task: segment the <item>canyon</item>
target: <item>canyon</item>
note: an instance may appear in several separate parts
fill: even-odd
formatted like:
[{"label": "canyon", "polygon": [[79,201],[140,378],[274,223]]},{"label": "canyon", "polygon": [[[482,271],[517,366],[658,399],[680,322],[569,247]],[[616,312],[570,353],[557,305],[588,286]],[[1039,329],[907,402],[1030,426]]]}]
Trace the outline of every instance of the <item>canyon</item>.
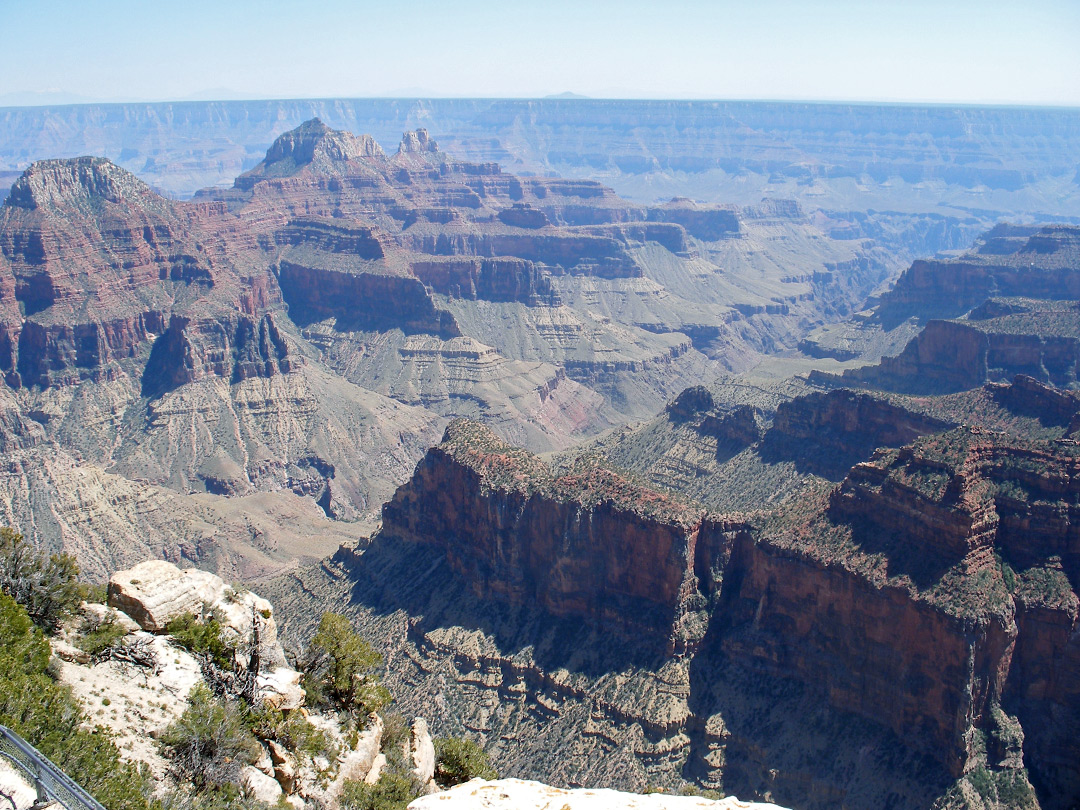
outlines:
[{"label": "canyon", "polygon": [[[183,102],[0,108],[0,168],[15,175],[36,159],[102,154],[170,193],[187,197],[203,187],[225,184],[260,161],[275,137],[316,116],[334,128],[369,134],[384,148],[393,149],[403,131],[425,127],[457,158],[478,163],[495,162],[513,173],[602,180],[623,196],[650,203],[677,195],[752,206],[765,196],[795,199],[829,211],[845,212],[836,225],[849,230],[880,229],[890,218],[866,216],[867,211],[914,214],[908,238],[937,229],[962,229],[968,218],[998,219],[1041,212],[1049,218],[1080,217],[1075,156],[1080,136],[1080,115],[1074,109],[775,102],[570,99],[439,99],[393,98]],[[915,256],[942,250],[923,243]]]},{"label": "canyon", "polygon": [[[327,606],[342,610],[385,657],[385,679],[404,710],[429,718],[436,732],[479,738],[504,775],[586,787],[708,789],[793,807],[989,808],[1008,805],[1063,810],[1080,795],[1077,496],[1080,240],[1070,149],[1078,137],[1073,112],[825,105],[387,100],[349,103],[283,102],[0,110],[0,151],[14,182],[0,209],[0,518],[46,549],[71,553],[94,582],[150,557],[252,583],[273,600],[283,638],[304,641]],[[88,145],[71,124],[132,115]],[[49,131],[40,160],[10,134]],[[165,145],[177,131],[198,133],[179,162]],[[601,124],[636,139],[599,152]],[[914,126],[928,132],[927,147],[892,137]],[[1032,154],[1018,148],[1048,129],[1047,148]]]},{"label": "canyon", "polygon": [[[348,603],[353,622],[384,647],[390,683],[409,710],[424,711],[440,726],[482,735],[507,775],[638,790],[652,784],[676,788],[683,781],[805,808],[893,801],[916,808],[961,788],[965,775],[981,769],[1005,785],[1037,785],[1042,807],[1065,807],[1080,785],[1069,729],[1077,722],[1077,551],[1072,521],[1077,445],[1066,434],[1080,404],[1075,397],[1050,438],[1028,439],[1015,423],[1011,432],[950,424],[884,398],[839,389],[783,402],[760,442],[820,440],[850,435],[849,458],[865,456],[835,480],[810,473],[776,508],[719,514],[617,469],[598,452],[547,461],[505,443],[477,422],[454,421],[383,510],[382,527],[371,540],[344,547],[321,567],[291,573],[272,586],[288,631],[303,636],[315,603]],[[1054,392],[1032,380],[988,391],[1008,419]]]},{"label": "canyon", "polygon": [[[320,565],[283,576],[272,585],[290,633],[304,637],[313,603],[347,603],[354,622],[383,646],[390,680],[405,705],[428,714],[437,726],[479,735],[508,775],[570,785],[677,789],[685,782],[798,807],[864,806],[943,807],[1015,806],[1068,807],[1080,788],[1071,730],[1077,722],[1078,553],[1073,522],[1079,400],[1073,388],[1075,228],[1036,227],[989,232],[970,255],[913,264],[876,306],[847,323],[871,362],[839,373],[816,370],[790,377],[762,366],[685,389],[656,416],[543,459],[508,443],[477,422],[454,421],[384,508],[379,530]],[[984,278],[968,305],[952,303],[980,261]],[[874,348],[890,341],[902,350],[875,363]],[[1016,272],[1033,274],[1014,289],[1005,287]]]},{"label": "canyon", "polygon": [[[513,176],[494,163],[468,163],[449,158],[425,130],[407,131],[393,154],[371,138],[329,128],[315,118],[280,136],[257,164],[225,188],[202,189],[189,203],[169,199],[104,157],[39,160],[18,177],[0,211],[0,361],[13,455],[3,480],[3,518],[48,548],[76,550],[86,573],[98,578],[147,552],[249,578],[332,552],[340,532],[363,533],[451,417],[480,417],[505,438],[537,451],[561,450],[613,426],[650,416],[690,383],[798,342],[808,326],[841,318],[897,266],[872,240],[830,240],[798,205],[771,201],[743,208],[676,201],[650,208],[622,198],[595,181]],[[268,529],[300,508],[311,522],[277,543]],[[318,543],[300,539],[325,519],[336,524]]]}]

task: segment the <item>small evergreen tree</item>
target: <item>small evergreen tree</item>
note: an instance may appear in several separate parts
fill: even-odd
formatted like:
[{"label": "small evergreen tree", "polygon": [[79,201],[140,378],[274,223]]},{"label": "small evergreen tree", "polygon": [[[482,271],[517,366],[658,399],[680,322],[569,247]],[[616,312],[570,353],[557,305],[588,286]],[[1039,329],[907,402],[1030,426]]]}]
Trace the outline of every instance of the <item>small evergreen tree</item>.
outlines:
[{"label": "small evergreen tree", "polygon": [[435,779],[441,786],[448,787],[469,781],[474,778],[493,780],[498,778],[498,773],[490,764],[487,754],[478,744],[468,739],[457,737],[441,737],[434,740],[435,754]]},{"label": "small evergreen tree", "polygon": [[77,580],[79,571],[75,560],[67,554],[44,555],[20,534],[4,526],[0,531],[0,590],[22,605],[33,622],[45,632],[54,633],[61,623],[76,612],[82,600],[83,589]]},{"label": "small evergreen tree", "polygon": [[357,634],[345,616],[328,612],[324,614],[301,663],[303,671],[303,684],[310,704],[314,706],[331,706],[360,719],[378,711],[390,702],[389,692],[381,685],[378,670],[382,663],[382,656]]}]

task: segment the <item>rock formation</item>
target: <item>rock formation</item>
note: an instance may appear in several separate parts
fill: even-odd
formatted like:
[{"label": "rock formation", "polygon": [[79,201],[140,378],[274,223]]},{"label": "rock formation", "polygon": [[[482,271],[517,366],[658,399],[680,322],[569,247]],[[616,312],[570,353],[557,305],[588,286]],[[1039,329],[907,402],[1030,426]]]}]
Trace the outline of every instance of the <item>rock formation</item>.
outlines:
[{"label": "rock formation", "polygon": [[[35,541],[73,550],[96,577],[151,553],[231,571],[265,571],[289,562],[288,555],[252,553],[264,540],[237,536],[205,496],[232,498],[291,493],[310,499],[332,521],[369,522],[451,416],[483,418],[504,437],[539,451],[561,449],[621,422],[650,416],[687,385],[722,367],[742,367],[762,352],[796,344],[808,322],[841,316],[890,269],[880,249],[826,240],[798,207],[776,202],[750,209],[675,201],[655,209],[631,203],[593,180],[512,176],[494,163],[453,160],[425,131],[406,132],[397,151],[312,120],[274,140],[262,161],[225,189],[207,189],[189,203],[166,199],[127,171],[100,157],[41,161],[25,169],[0,211],[0,367],[13,421],[7,443],[45,458],[41,499],[25,495],[26,458],[0,484],[14,494],[7,512]],[[115,547],[105,554],[94,530],[54,507],[70,479],[69,466],[133,489],[132,509],[113,510]],[[151,535],[153,498],[179,503],[194,495],[203,525]],[[842,267],[848,283],[835,286],[830,268]],[[254,522],[273,525],[275,506]]]},{"label": "rock formation", "polygon": [[[678,194],[708,201],[756,204],[764,194],[795,198],[870,231],[891,218],[881,212],[918,211],[904,237],[931,232],[936,240],[968,218],[990,220],[1017,215],[1078,216],[1074,157],[1079,148],[1075,110],[868,104],[557,99],[432,99],[428,98],[186,102],[10,108],[0,112],[0,174],[22,171],[27,161],[83,154],[88,149],[84,133],[95,132],[101,149],[156,186],[185,197],[204,187],[228,183],[283,131],[317,116],[335,128],[370,133],[391,152],[405,131],[424,125],[448,154],[478,163],[499,162],[505,170],[538,176],[554,171],[566,179],[602,177],[622,195],[645,200]],[[948,244],[921,245],[912,256],[932,255]]]},{"label": "rock formation", "polygon": [[1080,229],[1069,226],[1047,226],[1029,235],[1025,241],[1011,240],[1007,247],[1002,237],[989,235],[981,249],[952,260],[936,261],[918,260],[900,276],[892,290],[882,296],[877,316],[887,321],[896,321],[911,316],[945,318],[959,316],[991,297],[1026,297],[1051,300],[1080,298]]},{"label": "rock formation", "polygon": [[[353,597],[353,616],[403,666],[390,680],[405,700],[438,723],[488,734],[505,774],[634,788],[678,774],[714,787],[814,807],[876,793],[885,782],[915,804],[944,793],[972,769],[990,768],[991,778],[1028,783],[1019,756],[1048,808],[1080,788],[1066,736],[1075,719],[1077,596],[1071,496],[1078,468],[1071,439],[1024,439],[1025,421],[1002,415],[1012,434],[952,426],[927,405],[836,390],[781,403],[759,443],[839,440],[841,453],[863,458],[834,486],[823,483],[799,489],[770,514],[718,516],[630,479],[589,454],[550,464],[506,444],[477,424],[454,422],[384,509],[383,526],[367,548],[339,551],[334,569],[298,576],[304,590],[331,599],[342,588]],[[809,735],[796,723],[776,725],[777,739],[766,743],[748,720],[760,700],[775,701],[774,712],[818,712],[822,735]],[[1032,380],[984,390],[987,401],[1008,403],[1018,415],[1051,394]],[[719,405],[709,390],[688,392],[672,405],[670,417],[692,426]],[[302,627],[306,601],[292,579],[281,594],[293,633]],[[809,767],[798,752],[825,744],[838,758]],[[839,765],[859,748],[877,753],[854,774]],[[1062,402],[1055,428],[1061,436],[1072,419]],[[889,767],[884,752],[898,745],[906,753]],[[621,765],[600,766],[601,752]]]},{"label": "rock formation", "polygon": [[655,793],[645,795],[625,793],[606,789],[582,789],[564,790],[539,783],[514,779],[503,779],[492,781],[475,780],[454,787],[443,793],[414,800],[409,805],[409,810],[428,810],[432,808],[444,808],[448,810],[535,810],[556,805],[567,810],[613,810],[617,808],[628,808],[634,810],[688,810],[695,807],[704,810],[783,810],[772,804],[740,801],[734,797],[716,800],[693,796],[677,796]]},{"label": "rock formation", "polygon": [[878,388],[913,393],[932,393],[968,390],[989,381],[1004,381],[1020,374],[1059,386],[1069,386],[1077,382],[1077,369],[1080,362],[1080,311],[1075,302],[994,298],[984,302],[962,319],[930,321],[899,355],[882,359],[879,365],[844,371],[843,381],[869,384]]}]

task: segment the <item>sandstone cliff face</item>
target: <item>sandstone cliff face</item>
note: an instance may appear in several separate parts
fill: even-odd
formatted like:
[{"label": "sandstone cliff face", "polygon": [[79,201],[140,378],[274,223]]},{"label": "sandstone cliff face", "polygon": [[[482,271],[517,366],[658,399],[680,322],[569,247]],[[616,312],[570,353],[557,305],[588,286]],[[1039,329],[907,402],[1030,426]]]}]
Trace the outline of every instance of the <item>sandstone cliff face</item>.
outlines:
[{"label": "sandstone cliff face", "polygon": [[218,377],[234,383],[253,377],[267,378],[292,370],[304,360],[294,351],[290,352],[289,342],[275,322],[273,315],[268,313],[257,321],[245,316],[195,320],[174,315],[154,343],[142,375],[143,394],[155,397],[189,383],[209,377]]},{"label": "sandstone cliff face", "polygon": [[308,267],[283,258],[279,264],[278,278],[286,301],[295,320],[302,324],[334,317],[343,329],[354,331],[369,331],[399,328],[408,333],[422,332],[448,338],[461,335],[451,313],[438,309],[419,279],[370,273],[333,272],[325,269]]},{"label": "sandstone cliff face", "polygon": [[531,305],[545,304],[553,306],[560,303],[549,276],[541,272],[535,262],[516,258],[484,259],[431,259],[414,260],[411,265],[412,272],[426,285],[436,292],[450,297],[480,299],[492,301],[515,301]]},{"label": "sandstone cliff face", "polygon": [[616,629],[627,636],[650,635],[673,639],[679,632],[681,596],[694,590],[694,566],[702,515],[680,503],[635,486],[603,468],[588,468],[557,475],[536,458],[510,447],[476,423],[454,422],[448,429],[442,445],[427,454],[412,478],[383,509],[383,534],[386,538],[417,543],[436,543],[445,550],[450,566],[472,584],[478,596],[501,598],[513,604],[538,603],[555,616],[580,615],[595,625]]},{"label": "sandstone cliff face", "polygon": [[884,389],[914,393],[935,393],[968,390],[989,381],[1008,380],[1019,374],[1057,386],[1069,386],[1077,380],[1080,366],[1080,340],[1076,338],[1080,313],[1074,303],[1023,299],[990,299],[964,319],[945,321],[930,321],[897,357],[884,357],[879,365],[844,372],[844,380],[865,382]]},{"label": "sandstone cliff face", "polygon": [[771,427],[766,434],[762,450],[766,455],[797,459],[800,465],[828,477],[842,476],[851,465],[867,459],[876,448],[901,446],[921,436],[953,427],[952,423],[926,416],[888,402],[879,397],[843,389],[821,393],[814,393],[779,404]]},{"label": "sandstone cliff face", "polygon": [[[552,703],[551,733],[583,705],[592,707],[592,727],[615,749],[717,785],[761,784],[769,758],[744,724],[745,704],[756,702],[753,683],[790,683],[802,700],[831,708],[824,726],[846,734],[885,734],[942,770],[956,778],[986,757],[980,740],[1017,721],[1032,728],[1024,759],[1034,783],[1075,795],[1078,774],[1059,750],[1072,719],[1077,676],[1071,635],[1077,626],[1076,567],[1080,562],[1070,493],[1080,479],[1072,443],[1034,442],[964,428],[940,432],[944,425],[849,392],[833,393],[775,420],[790,434],[843,427],[843,414],[860,414],[888,440],[930,431],[902,449],[883,451],[853,469],[835,490],[817,488],[767,518],[716,518],[581,460],[560,469],[501,442],[477,425],[455,422],[385,509],[383,528],[363,554],[342,550],[337,559],[354,575],[361,623],[415,611],[402,642],[386,642],[415,663],[404,679],[422,691],[434,673],[491,686],[499,702]],[[544,643],[525,661],[514,650],[575,624],[574,634],[604,633],[607,664],[569,661]],[[394,597],[396,565],[410,557],[457,582],[454,609],[410,586]],[[768,789],[823,807],[825,793],[821,778],[796,767]],[[513,724],[460,709],[476,727],[508,735]],[[601,699],[608,670],[637,694]],[[516,763],[537,755],[528,738],[503,744]],[[517,617],[514,631],[479,607],[492,601]],[[625,735],[635,726],[666,753],[661,755]],[[673,409],[690,412],[708,405],[701,393]],[[381,589],[358,584],[375,574],[390,578]],[[462,628],[480,626],[475,639]],[[437,662],[455,659],[452,671]]]},{"label": "sandstone cliff face", "polygon": [[651,220],[676,223],[682,226],[693,236],[704,241],[717,241],[723,239],[736,238],[742,233],[737,212],[733,206],[705,206],[682,199],[676,199],[667,204],[650,209],[647,216]]},{"label": "sandstone cliff face", "polygon": [[901,320],[913,314],[925,318],[957,317],[991,297],[1025,296],[1044,299],[1077,299],[1080,292],[1080,230],[1072,226],[1048,226],[1029,236],[1025,243],[1018,245],[1012,240],[1007,248],[1000,238],[990,242],[998,249],[982,250],[955,260],[939,261],[918,260],[899,277],[894,288],[882,297],[879,318]]}]

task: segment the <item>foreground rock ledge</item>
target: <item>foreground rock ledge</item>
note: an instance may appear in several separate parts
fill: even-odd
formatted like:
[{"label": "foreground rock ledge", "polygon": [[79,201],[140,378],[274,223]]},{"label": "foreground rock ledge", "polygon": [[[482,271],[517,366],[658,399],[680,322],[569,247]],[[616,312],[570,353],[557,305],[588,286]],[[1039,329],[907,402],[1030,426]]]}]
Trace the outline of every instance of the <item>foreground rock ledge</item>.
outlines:
[{"label": "foreground rock ledge", "polygon": [[409,810],[450,810],[480,808],[495,810],[528,810],[546,808],[558,808],[562,810],[605,810],[609,808],[640,808],[644,810],[707,808],[711,810],[785,810],[774,804],[745,802],[731,796],[720,800],[711,800],[700,797],[662,794],[637,794],[606,789],[560,789],[537,782],[514,779],[487,781],[477,779],[442,792],[418,798],[408,805]]}]

